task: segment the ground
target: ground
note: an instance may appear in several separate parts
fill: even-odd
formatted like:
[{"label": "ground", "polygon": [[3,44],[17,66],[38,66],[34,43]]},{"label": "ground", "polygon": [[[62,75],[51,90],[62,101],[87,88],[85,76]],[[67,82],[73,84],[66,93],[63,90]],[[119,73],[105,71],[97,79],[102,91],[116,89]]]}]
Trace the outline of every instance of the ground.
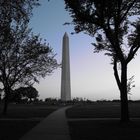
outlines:
[{"label": "ground", "polygon": [[71,139],[74,140],[140,140],[140,103],[131,103],[129,104],[130,112],[130,117],[136,119],[132,119],[129,124],[122,124],[119,119],[120,115],[120,104],[118,103],[95,103],[91,105],[79,105],[67,110],[66,114],[68,118],[68,121]]},{"label": "ground", "polygon": [[19,138],[23,136],[26,133],[32,128],[39,123],[42,119],[46,117],[51,113],[57,109],[61,107],[59,106],[51,106],[40,104],[41,105],[29,104],[23,104],[25,105],[19,104],[10,104],[8,108],[8,112],[7,116],[3,116],[1,112],[2,112],[2,105],[0,105],[0,140],[19,140]]},{"label": "ground", "polygon": [[[126,124],[124,124],[120,123],[119,119],[120,115],[120,104],[118,103],[106,102],[98,102],[100,103],[85,104],[79,105],[75,105],[71,108],[66,111],[66,115],[68,120],[69,127],[71,139],[74,140],[140,140],[140,107],[140,103],[129,103],[130,115],[131,118],[135,118],[130,123]],[[8,113],[6,117],[4,116],[0,113],[0,140],[17,140],[37,124],[44,118],[57,109],[61,107],[61,106],[56,105],[50,106],[43,104],[36,105],[34,104],[20,105],[22,104],[10,104],[8,109]],[[2,112],[2,106],[0,103],[0,112]]]}]

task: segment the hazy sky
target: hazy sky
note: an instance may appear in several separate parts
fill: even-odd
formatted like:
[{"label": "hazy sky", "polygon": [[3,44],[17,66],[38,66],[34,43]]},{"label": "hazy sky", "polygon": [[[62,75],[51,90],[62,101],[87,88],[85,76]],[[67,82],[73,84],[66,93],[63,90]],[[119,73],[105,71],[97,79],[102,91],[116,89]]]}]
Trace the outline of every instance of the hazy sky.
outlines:
[{"label": "hazy sky", "polygon": [[[88,35],[82,34],[71,35],[70,33],[73,32],[73,26],[64,26],[63,23],[71,21],[71,19],[68,12],[65,11],[64,0],[52,0],[49,2],[46,0],[41,0],[41,6],[35,9],[34,10],[32,19],[30,25],[32,28],[34,33],[40,33],[41,37],[47,40],[47,41],[51,46],[57,55],[56,57],[59,63],[61,63],[62,45],[62,38],[65,32],[67,32],[69,36],[70,43],[70,47],[71,81],[71,91],[72,97],[78,97],[87,98],[92,100],[103,99],[119,99],[120,95],[113,73],[112,65],[110,65],[111,59],[101,53],[97,54],[93,53],[93,47],[90,43],[94,42],[94,38],[89,37]],[[59,68],[50,76],[48,76],[44,79],[40,79],[40,83],[35,85],[40,94],[40,98],[44,99],[49,97],[58,98],[60,97],[61,73],[61,69]],[[135,77],[134,79],[136,87],[132,89],[131,99],[140,99],[140,64],[139,62],[140,58],[140,54],[128,65],[128,78],[134,75]]]}]

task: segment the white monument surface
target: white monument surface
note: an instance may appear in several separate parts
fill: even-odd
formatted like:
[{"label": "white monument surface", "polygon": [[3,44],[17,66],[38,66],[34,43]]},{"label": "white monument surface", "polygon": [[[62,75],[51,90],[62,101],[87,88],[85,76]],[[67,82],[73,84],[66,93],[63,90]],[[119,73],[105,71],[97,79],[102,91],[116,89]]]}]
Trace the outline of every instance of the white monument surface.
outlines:
[{"label": "white monument surface", "polygon": [[70,101],[71,99],[71,90],[70,75],[70,62],[69,47],[69,38],[67,33],[65,33],[63,37],[62,50],[62,64],[61,79],[61,100],[64,101]]}]

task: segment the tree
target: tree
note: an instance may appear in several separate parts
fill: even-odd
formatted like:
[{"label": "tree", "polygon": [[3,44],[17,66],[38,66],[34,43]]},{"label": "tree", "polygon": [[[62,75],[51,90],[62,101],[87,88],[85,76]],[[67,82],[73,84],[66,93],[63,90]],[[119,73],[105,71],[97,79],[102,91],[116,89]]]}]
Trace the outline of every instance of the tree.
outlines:
[{"label": "tree", "polygon": [[37,6],[39,5],[38,0],[23,0],[15,1],[11,0],[5,1],[6,0],[1,0],[0,3],[0,17],[1,15],[0,24],[0,78],[0,82],[4,91],[5,95],[4,100],[5,98],[3,113],[6,114],[7,110],[8,103],[9,97],[13,89],[19,87],[23,85],[33,85],[34,82],[39,82],[39,78],[44,77],[47,75],[51,74],[54,69],[58,67],[57,60],[56,62],[55,55],[52,49],[49,45],[47,45],[45,40],[43,41],[40,37],[39,35],[34,35],[28,27],[29,21],[31,17],[33,7]]},{"label": "tree", "polygon": [[15,90],[14,92],[22,97],[21,98],[21,99],[24,98],[25,98],[30,101],[30,104],[33,100],[34,102],[39,96],[38,92],[33,86],[30,86],[26,87],[21,87]]},{"label": "tree", "polygon": [[30,103],[34,100],[36,100],[39,96],[38,92],[34,87],[30,86],[28,87],[21,87],[15,90],[15,92],[21,95],[23,97],[21,98],[25,98],[29,99]]},{"label": "tree", "polygon": [[[139,17],[140,13],[140,1],[138,0],[97,0],[65,0],[66,8],[66,9],[70,14],[73,19],[71,24],[73,24],[75,29],[75,33],[83,32],[93,37],[95,37],[96,41],[96,43],[91,43],[94,45],[95,51],[96,52],[106,51],[105,52],[105,54],[111,57],[112,62],[113,66],[114,74],[118,87],[120,91],[121,105],[121,121],[124,122],[128,122],[129,120],[129,116],[127,90],[128,85],[127,84],[127,67],[129,63],[135,56],[140,46],[140,21]],[[118,65],[120,65],[120,71],[119,73]]]},{"label": "tree", "polygon": [[[15,31],[19,31],[21,27],[22,28],[26,28],[28,27],[24,25],[25,22],[27,26],[27,24],[32,14],[32,8],[39,5],[38,0],[20,0],[16,1],[10,0],[1,0],[0,3],[0,32],[0,43],[1,47],[0,50],[5,48],[3,47],[7,46],[11,45],[11,44],[13,37],[11,36]],[[23,36],[24,38],[24,33]]]},{"label": "tree", "polygon": [[22,102],[22,95],[17,92],[15,91],[17,90],[13,90],[10,92],[10,96],[9,94],[8,100],[9,102],[20,103]]}]

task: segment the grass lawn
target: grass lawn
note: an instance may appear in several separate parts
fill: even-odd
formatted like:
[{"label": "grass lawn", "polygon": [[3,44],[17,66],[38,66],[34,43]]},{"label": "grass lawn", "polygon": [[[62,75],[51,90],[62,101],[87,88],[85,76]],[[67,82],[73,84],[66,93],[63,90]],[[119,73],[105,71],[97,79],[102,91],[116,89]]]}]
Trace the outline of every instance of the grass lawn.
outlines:
[{"label": "grass lawn", "polygon": [[[119,118],[120,114],[120,107],[119,103],[94,103],[96,104],[88,105],[82,105],[76,106],[67,110],[66,114],[69,120],[68,122],[69,126],[70,133],[71,137],[72,140],[140,140],[140,120],[131,121],[129,124],[121,124],[119,120],[102,120],[105,118]],[[130,111],[130,115],[131,117],[140,118],[140,103],[130,103],[129,105]],[[98,120],[87,119],[90,118],[103,118],[100,120],[96,119]],[[77,118],[84,118],[84,120],[77,120]]]},{"label": "grass lawn", "polygon": [[14,104],[10,104],[8,108],[8,112],[7,116],[3,116],[1,112],[2,112],[2,106],[0,106],[0,140],[19,140],[19,138],[23,136],[26,133],[32,128],[39,123],[42,119],[46,117],[51,113],[61,107],[56,106],[38,105],[27,104],[27,105]]},{"label": "grass lawn", "polygon": [[120,124],[120,122],[116,120],[110,121],[112,120],[104,120],[106,121],[101,120],[97,121],[93,120],[88,121],[88,120],[86,121],[69,121],[70,132],[71,138],[73,140],[140,140],[140,121],[138,121],[130,122],[130,123],[126,125],[127,124]]},{"label": "grass lawn", "polygon": [[[119,118],[120,116],[120,105],[119,103],[105,102],[101,103],[103,102],[99,103],[96,103],[87,105],[86,103],[86,105],[82,105],[74,106],[74,107],[67,110],[66,114],[68,118]],[[130,117],[136,117],[140,118],[140,103],[129,103],[129,107]]]}]

